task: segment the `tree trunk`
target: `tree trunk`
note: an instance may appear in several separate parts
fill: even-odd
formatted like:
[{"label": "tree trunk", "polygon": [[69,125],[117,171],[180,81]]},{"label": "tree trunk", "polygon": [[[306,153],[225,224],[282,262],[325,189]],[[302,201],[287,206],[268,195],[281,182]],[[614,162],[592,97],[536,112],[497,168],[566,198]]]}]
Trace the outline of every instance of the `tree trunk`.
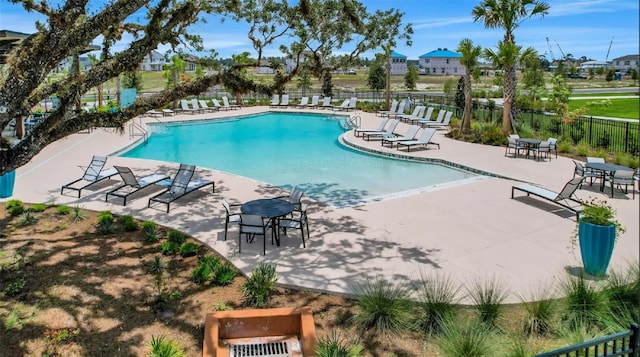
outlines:
[{"label": "tree trunk", "polygon": [[464,86],[465,102],[465,106],[463,116],[463,132],[466,134],[470,133],[471,129],[471,115],[472,97],[471,82],[471,78],[470,73],[466,73],[464,77]]},{"label": "tree trunk", "polygon": [[390,63],[391,59],[388,59],[385,68],[386,68],[385,99],[385,110],[389,110],[390,108],[390,100],[391,90],[390,91],[391,84],[390,86],[391,79],[390,75],[391,69],[391,65]]},{"label": "tree trunk", "polygon": [[507,134],[511,132],[511,118],[510,114],[513,106],[513,102],[515,95],[515,84],[513,80],[513,76],[514,66],[510,66],[505,69],[505,74],[503,78],[504,82],[503,88],[504,92],[503,114],[502,131]]}]

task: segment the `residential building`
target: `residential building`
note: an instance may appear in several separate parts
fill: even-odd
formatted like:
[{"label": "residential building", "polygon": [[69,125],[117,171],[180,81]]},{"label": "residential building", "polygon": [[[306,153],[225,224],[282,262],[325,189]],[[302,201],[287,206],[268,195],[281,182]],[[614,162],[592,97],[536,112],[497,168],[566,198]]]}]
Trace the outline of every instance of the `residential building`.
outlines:
[{"label": "residential building", "polygon": [[446,48],[438,48],[438,49],[424,54],[419,57],[419,69],[421,74],[440,75],[461,75],[465,73],[465,68],[460,62],[461,54],[451,51]]},{"label": "residential building", "polygon": [[634,69],[640,72],[640,55],[628,55],[616,58],[611,61],[612,68],[623,73],[628,71],[630,69]]},{"label": "residential building", "polygon": [[609,63],[604,61],[598,61],[592,60],[594,61],[586,61],[581,63],[580,66],[580,71],[583,72],[587,72],[591,69],[605,68],[606,69],[609,65]]},{"label": "residential building", "polygon": [[403,75],[407,73],[407,57],[401,54],[394,51],[392,52],[389,60],[391,65],[390,70],[390,75]]},{"label": "residential building", "polygon": [[275,70],[271,67],[270,66],[270,62],[266,59],[261,59],[257,71],[258,74],[274,74],[275,72]]},{"label": "residential building", "polygon": [[153,50],[147,55],[143,59],[140,65],[140,71],[160,71],[164,70],[164,66],[170,64],[160,52]]}]

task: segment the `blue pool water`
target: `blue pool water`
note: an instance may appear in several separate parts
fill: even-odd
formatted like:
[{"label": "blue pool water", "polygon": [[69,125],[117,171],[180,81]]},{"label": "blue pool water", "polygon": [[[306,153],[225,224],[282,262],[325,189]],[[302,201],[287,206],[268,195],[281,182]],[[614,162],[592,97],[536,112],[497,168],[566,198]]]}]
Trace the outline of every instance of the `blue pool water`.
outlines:
[{"label": "blue pool water", "polygon": [[147,141],[121,155],[125,157],[150,159],[181,163],[187,163],[240,175],[285,188],[298,186],[311,198],[337,206],[348,206],[438,185],[473,178],[475,174],[439,165],[389,159],[359,152],[345,147],[338,142],[338,137],[344,132],[340,117],[325,115],[297,113],[267,113],[233,119],[161,125],[153,125],[152,133]]}]

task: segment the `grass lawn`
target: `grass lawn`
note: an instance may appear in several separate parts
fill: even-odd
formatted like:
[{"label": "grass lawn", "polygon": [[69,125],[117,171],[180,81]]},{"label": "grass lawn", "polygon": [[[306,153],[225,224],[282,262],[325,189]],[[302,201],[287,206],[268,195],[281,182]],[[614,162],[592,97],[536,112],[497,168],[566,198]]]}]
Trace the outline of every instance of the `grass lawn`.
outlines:
[{"label": "grass lawn", "polygon": [[[604,99],[595,99],[575,100],[570,100],[568,104],[570,110],[572,110],[589,105],[590,109],[587,115],[592,116],[601,116],[621,118],[638,119],[640,118],[640,99],[636,98]],[[610,103],[610,105],[599,105],[602,103]]]}]

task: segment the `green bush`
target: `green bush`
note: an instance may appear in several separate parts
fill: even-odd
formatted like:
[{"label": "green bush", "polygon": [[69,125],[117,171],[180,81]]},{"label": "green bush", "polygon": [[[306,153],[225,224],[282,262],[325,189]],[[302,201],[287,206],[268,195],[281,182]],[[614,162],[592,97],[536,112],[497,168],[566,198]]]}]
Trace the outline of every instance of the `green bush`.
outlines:
[{"label": "green bush", "polygon": [[114,223],[115,221],[112,213],[108,211],[101,211],[98,215],[98,230],[103,234],[109,234],[114,232],[115,228]]},{"label": "green bush", "polygon": [[343,338],[336,330],[332,330],[331,333],[324,337],[319,338],[317,343],[316,354],[317,357],[358,357],[363,355],[364,346],[357,340],[348,340]]},{"label": "green bush", "polygon": [[198,252],[200,247],[198,244],[191,242],[186,242],[181,245],[180,244],[179,252],[182,257],[187,257],[196,255]]},{"label": "green bush", "polygon": [[70,214],[72,210],[71,207],[64,205],[60,206],[59,205],[56,209],[57,213],[61,215],[66,215]]},{"label": "green bush", "polygon": [[224,286],[231,284],[235,278],[237,274],[236,270],[228,264],[220,264],[215,268],[214,275],[214,284]]},{"label": "green bush", "polygon": [[119,220],[120,222],[123,226],[125,230],[126,231],[130,232],[135,231],[138,229],[138,224],[136,220],[130,215],[122,215]]},{"label": "green bush", "polygon": [[176,342],[166,338],[166,336],[162,335],[158,337],[152,336],[152,340],[150,341],[151,357],[181,357],[185,356],[185,353]]},{"label": "green bush", "polygon": [[18,222],[18,226],[23,227],[33,225],[38,221],[36,217],[28,210],[23,213]]},{"label": "green bush", "polygon": [[419,284],[416,288],[418,295],[418,311],[417,322],[420,328],[429,333],[437,333],[441,331],[443,322],[455,316],[457,312],[456,304],[459,300],[458,296],[461,287],[455,285],[450,277],[436,274],[431,275],[421,275],[421,280]]},{"label": "green bush", "polygon": [[155,222],[151,221],[146,221],[142,223],[142,230],[146,235],[146,240],[152,243],[156,242],[160,239],[160,235]]},{"label": "green bush", "polygon": [[47,204],[43,203],[37,203],[39,204],[34,204],[29,207],[28,210],[28,211],[33,212],[42,212],[46,210],[48,206]]},{"label": "green bush", "polygon": [[194,269],[192,272],[192,278],[194,282],[198,284],[202,284],[209,280],[213,276],[213,272],[211,268],[208,264],[203,264],[201,261]]},{"label": "green bush", "polygon": [[167,265],[164,261],[161,256],[156,255],[151,262],[150,262],[146,264],[148,268],[149,273],[157,275],[158,274],[162,274],[167,267]]},{"label": "green bush", "polygon": [[181,245],[185,240],[185,235],[182,233],[178,231],[174,230],[170,230],[167,235],[169,241],[178,244],[176,245]]},{"label": "green bush", "polygon": [[506,145],[507,139],[503,133],[501,128],[493,126],[491,128],[482,132],[482,143],[488,145],[499,146]]},{"label": "green bush", "polygon": [[25,208],[21,200],[12,199],[12,200],[7,201],[5,205],[11,216],[17,216],[22,214],[25,210]]},{"label": "green bush", "polygon": [[12,296],[10,297],[16,296],[20,294],[24,288],[26,284],[26,280],[23,278],[18,278],[12,282],[5,287],[5,292],[7,296]]},{"label": "green bush", "polygon": [[552,292],[548,286],[528,298],[520,297],[519,298],[527,313],[527,315],[524,320],[524,324],[523,328],[525,333],[538,336],[548,334],[551,330],[551,326],[555,315],[557,302],[552,297]]},{"label": "green bush", "polygon": [[163,242],[161,245],[161,250],[164,255],[174,255],[178,252],[179,248],[179,245],[174,242],[168,241],[167,242]]},{"label": "green bush", "polygon": [[78,222],[87,219],[87,216],[82,207],[78,206],[74,206],[73,208],[73,212],[72,221],[74,222]]},{"label": "green bush", "polygon": [[359,310],[354,317],[356,323],[364,329],[369,329],[373,328],[382,333],[398,333],[409,327],[411,315],[411,304],[409,300],[409,292],[404,286],[395,284],[387,281],[379,276],[370,280],[356,288],[357,302]]},{"label": "green bush", "polygon": [[575,153],[576,155],[585,157],[589,155],[592,149],[591,148],[589,145],[583,142],[579,142],[575,147]]},{"label": "green bush", "polygon": [[480,324],[467,320],[457,321],[452,319],[446,321],[443,325],[443,330],[437,343],[445,357],[479,357],[492,356],[490,340],[490,331],[488,326],[484,324]]},{"label": "green bush", "polygon": [[598,316],[604,315],[608,310],[609,301],[606,294],[593,284],[589,284],[581,274],[577,279],[569,276],[561,283],[562,291],[566,297],[565,302],[566,314],[565,318],[569,321],[571,325],[582,322],[589,324],[598,322]]},{"label": "green bush", "polygon": [[246,279],[241,288],[244,300],[244,304],[248,306],[261,307],[265,306],[274,290],[278,277],[275,270],[276,270],[275,265],[263,263],[260,263],[257,267],[252,270],[250,277]]},{"label": "green bush", "polygon": [[484,281],[475,281],[468,290],[469,296],[475,304],[475,308],[479,316],[480,320],[490,326],[495,326],[498,319],[502,313],[504,308],[503,303],[507,296],[506,290],[502,284],[497,278],[493,277]]}]

